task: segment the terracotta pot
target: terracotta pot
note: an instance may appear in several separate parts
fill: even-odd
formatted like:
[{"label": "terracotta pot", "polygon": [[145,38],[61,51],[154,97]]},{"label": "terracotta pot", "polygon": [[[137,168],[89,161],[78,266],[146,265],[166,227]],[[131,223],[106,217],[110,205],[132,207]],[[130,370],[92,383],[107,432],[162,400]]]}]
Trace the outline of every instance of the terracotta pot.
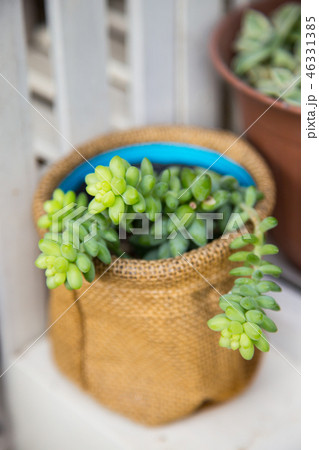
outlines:
[{"label": "terracotta pot", "polygon": [[[275,99],[269,97],[259,92],[237,77],[229,67],[233,56],[233,43],[239,31],[242,16],[248,7],[246,6],[231,13],[222,21],[213,34],[210,47],[210,52],[213,63],[217,70],[232,87],[240,109],[243,131],[246,130],[245,135],[260,151],[270,164],[276,181],[278,191],[277,196],[277,203],[274,214],[279,219],[279,226],[274,230],[273,235],[281,249],[296,265],[300,266],[301,230],[301,149],[301,111],[300,107],[291,106],[279,100],[274,104]],[[287,0],[268,0],[248,5],[268,15],[280,5],[287,2]]]}]

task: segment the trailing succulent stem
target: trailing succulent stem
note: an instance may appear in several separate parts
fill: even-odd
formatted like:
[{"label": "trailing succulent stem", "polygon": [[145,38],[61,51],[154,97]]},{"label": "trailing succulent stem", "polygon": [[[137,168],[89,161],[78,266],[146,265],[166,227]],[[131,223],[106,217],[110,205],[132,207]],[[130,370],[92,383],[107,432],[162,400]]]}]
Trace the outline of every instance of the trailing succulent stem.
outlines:
[{"label": "trailing succulent stem", "polygon": [[[221,332],[219,345],[234,350],[238,350],[243,358],[249,360],[253,357],[255,347],[264,352],[269,351],[269,343],[263,331],[273,332],[277,331],[276,325],[271,318],[266,315],[265,309],[278,311],[280,308],[275,299],[267,294],[271,291],[278,292],[282,290],[275,282],[263,279],[265,275],[271,275],[277,277],[281,274],[281,268],[263,259],[264,255],[273,255],[279,252],[275,245],[265,244],[265,232],[277,226],[277,220],[272,217],[268,217],[261,221],[255,209],[247,203],[242,203],[240,208],[247,213],[253,224],[254,229],[252,234],[243,235],[231,241],[230,248],[237,251],[228,258],[232,261],[241,263],[241,265],[231,270],[230,274],[236,277],[232,290],[227,294],[220,297],[219,304],[224,313],[217,315],[207,322],[210,329]],[[248,245],[253,248],[249,250],[240,250]]]},{"label": "trailing succulent stem", "polygon": [[[111,262],[111,255],[124,255],[121,246],[120,233],[124,230],[127,235],[125,253],[134,257],[150,260],[174,257],[201,246],[225,233],[239,228],[250,219],[254,226],[254,232],[235,239],[231,244],[231,249],[238,250],[250,244],[253,249],[238,251],[230,256],[231,261],[242,262],[242,266],[234,268],[230,273],[236,277],[232,291],[220,298],[220,306],[226,312],[211,319],[208,324],[212,330],[221,331],[220,345],[234,350],[238,349],[245,360],[253,357],[255,347],[268,352],[269,346],[262,330],[277,331],[274,322],[265,314],[264,309],[279,310],[279,305],[265,292],[281,290],[274,282],[262,280],[264,275],[278,276],[281,270],[276,266],[262,259],[264,255],[277,253],[277,247],[265,244],[264,239],[265,232],[276,225],[276,219],[270,217],[261,221],[254,207],[264,195],[253,186],[243,188],[234,177],[199,168],[171,166],[156,174],[150,161],[145,157],[139,167],[132,166],[119,156],[114,156],[108,166],[97,166],[94,171],[86,176],[86,193],[64,192],[60,189],[54,190],[52,199],[44,203],[45,214],[38,220],[38,226],[48,231],[39,242],[41,253],[34,264],[45,271],[48,288],[52,289],[64,284],[69,289],[80,289],[84,279],[91,283],[95,277],[95,258],[106,265]],[[146,221],[146,227],[143,234],[133,234],[142,216]],[[223,218],[217,221],[210,216],[204,220],[202,214],[217,213]]]}]

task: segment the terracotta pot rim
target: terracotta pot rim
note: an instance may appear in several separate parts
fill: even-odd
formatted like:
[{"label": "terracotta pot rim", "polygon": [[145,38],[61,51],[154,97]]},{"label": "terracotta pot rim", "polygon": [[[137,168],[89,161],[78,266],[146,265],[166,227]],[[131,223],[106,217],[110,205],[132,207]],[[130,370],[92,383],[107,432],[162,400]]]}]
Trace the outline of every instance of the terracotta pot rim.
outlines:
[{"label": "terracotta pot rim", "polygon": [[225,16],[220,22],[212,34],[209,45],[209,51],[213,64],[221,76],[232,86],[239,91],[242,91],[250,97],[268,106],[277,108],[288,113],[301,116],[301,107],[290,105],[283,101],[279,100],[274,103],[276,99],[268,96],[258,91],[246,83],[236,75],[224,61],[220,54],[219,43],[220,37],[230,21],[233,17],[242,15],[244,11],[248,8],[254,7],[258,10],[258,3],[254,2],[239,8],[237,8],[233,11]]}]

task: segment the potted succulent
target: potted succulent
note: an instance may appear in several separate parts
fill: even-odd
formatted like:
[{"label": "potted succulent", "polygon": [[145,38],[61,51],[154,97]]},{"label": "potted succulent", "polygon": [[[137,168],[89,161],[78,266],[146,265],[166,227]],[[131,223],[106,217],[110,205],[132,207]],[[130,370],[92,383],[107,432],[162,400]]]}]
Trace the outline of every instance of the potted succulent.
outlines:
[{"label": "potted succulent", "polygon": [[229,133],[182,128],[164,127],[137,130],[108,135],[81,147],[79,151],[88,162],[80,163],[79,155],[73,152],[48,171],[37,189],[34,205],[35,218],[42,234],[39,244],[41,252],[35,263],[38,267],[45,270],[48,286],[51,291],[50,306],[51,334],[55,359],[61,370],[82,387],[111,408],[144,423],[157,424],[173,420],[191,412],[207,400],[222,401],[234,395],[247,385],[255,372],[261,352],[269,351],[269,343],[264,331],[273,332],[278,328],[265,310],[276,311],[280,308],[269,292],[281,290],[279,285],[263,276],[280,276],[281,268],[265,260],[265,255],[277,254],[277,247],[265,243],[265,233],[277,225],[277,220],[269,215],[274,203],[274,185],[267,166],[248,144],[239,139],[230,152],[231,160],[219,154],[235,137]]},{"label": "potted succulent", "polygon": [[[239,105],[242,122],[242,127],[250,141],[254,143],[270,164],[275,178],[279,193],[275,210],[275,214],[281,224],[272,232],[280,247],[293,262],[300,266],[300,146],[301,133],[300,84],[300,4],[283,0],[269,0],[252,3],[227,15],[214,32],[210,47],[211,58],[215,67],[233,89]],[[293,202],[289,201],[293,197]]]}]

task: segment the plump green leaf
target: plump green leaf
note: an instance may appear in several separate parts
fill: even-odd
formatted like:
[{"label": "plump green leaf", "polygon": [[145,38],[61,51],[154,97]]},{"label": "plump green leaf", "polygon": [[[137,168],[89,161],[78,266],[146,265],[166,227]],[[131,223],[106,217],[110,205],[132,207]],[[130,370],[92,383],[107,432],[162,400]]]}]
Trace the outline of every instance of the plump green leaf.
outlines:
[{"label": "plump green leaf", "polygon": [[245,251],[238,251],[240,252],[233,253],[229,258],[229,260],[235,262],[246,261],[247,257],[250,253],[251,252]]},{"label": "plump green leaf", "polygon": [[238,75],[243,75],[248,72],[251,68],[264,61],[271,55],[271,49],[270,45],[269,47],[260,48],[250,53],[244,53],[237,55],[233,61],[234,72]]},{"label": "plump green leaf", "polygon": [[247,348],[243,347],[241,347],[240,346],[239,351],[242,357],[246,360],[251,360],[253,358],[254,354],[254,345],[251,346]]},{"label": "plump green leaf", "polygon": [[221,331],[226,328],[228,327],[231,322],[226,316],[225,314],[219,314],[209,320],[208,321],[207,323],[208,327],[214,331]]},{"label": "plump green leaf", "polygon": [[239,267],[232,269],[229,273],[234,276],[249,276],[253,273],[253,269],[249,267]]},{"label": "plump green leaf", "polygon": [[260,326],[264,329],[269,332],[275,332],[277,331],[277,327],[273,320],[268,317],[269,316],[264,315],[262,322],[261,321]]},{"label": "plump green leaf", "polygon": [[234,308],[243,312],[243,311],[239,303],[240,302],[229,300],[222,296],[221,298],[220,296],[219,304],[220,308],[224,311],[226,311],[227,307],[231,306]]},{"label": "plump green leaf", "polygon": [[251,265],[255,265],[255,266],[259,264],[260,260],[260,259],[257,255],[253,253],[249,253],[249,255],[247,257],[247,263],[249,263]]},{"label": "plump green leaf", "polygon": [[158,250],[158,254],[160,259],[166,259],[171,257],[173,255],[171,255],[169,242],[166,242],[161,245],[160,246]]},{"label": "plump green leaf", "polygon": [[254,244],[258,243],[258,239],[255,234],[246,234],[242,235],[242,237],[243,241],[247,244]]},{"label": "plump green leaf", "polygon": [[247,38],[257,40],[261,42],[266,42],[272,36],[273,32],[272,24],[266,16],[257,10],[249,9],[244,16],[242,26],[242,35]]},{"label": "plump green leaf", "polygon": [[255,323],[247,322],[243,324],[243,327],[245,332],[249,338],[255,341],[259,340],[262,335],[262,331],[261,328]]},{"label": "plump green leaf", "polygon": [[203,246],[207,244],[206,229],[205,222],[201,219],[195,219],[193,223],[189,226],[188,231],[192,239],[197,246]]},{"label": "plump green leaf", "polygon": [[253,297],[258,296],[258,291],[255,287],[254,285],[244,285],[240,286],[240,294],[244,296],[246,296]]},{"label": "plump green leaf", "polygon": [[259,224],[259,228],[263,233],[269,230],[274,228],[278,225],[278,221],[276,218],[272,217],[267,217]]},{"label": "plump green leaf", "polygon": [[279,267],[275,265],[271,264],[265,264],[267,265],[262,265],[260,268],[260,270],[263,274],[270,275],[277,277],[282,273],[282,269]]},{"label": "plump green leaf", "polygon": [[267,309],[270,309],[275,311],[279,311],[280,309],[279,305],[278,304],[275,300],[275,299],[269,296],[263,295],[256,297],[255,299],[259,307]]},{"label": "plump green leaf", "polygon": [[276,292],[280,292],[281,290],[280,286],[274,282],[272,281],[261,281],[261,282],[257,284],[257,289],[259,293],[265,293],[271,291]]},{"label": "plump green leaf", "polygon": [[281,39],[281,40],[285,39],[294,26],[299,19],[300,22],[300,5],[293,3],[288,3],[275,10],[272,16],[272,21],[277,32]]},{"label": "plump green leaf", "polygon": [[232,294],[224,294],[224,295],[219,298],[222,299],[226,299],[226,300],[235,302],[240,303],[240,302],[242,298],[240,295]]},{"label": "plump green leaf", "polygon": [[232,306],[228,306],[225,311],[226,315],[230,320],[234,320],[242,323],[245,322],[245,316],[242,309],[239,305],[236,305],[236,307]]},{"label": "plump green leaf", "polygon": [[245,204],[251,207],[255,205],[257,198],[257,192],[255,187],[254,186],[250,186],[246,189],[245,196]]},{"label": "plump green leaf", "polygon": [[240,249],[241,248],[247,245],[247,243],[243,240],[242,236],[236,238],[230,243],[229,247],[234,250]]},{"label": "plump green leaf", "polygon": [[191,185],[191,190],[195,198],[198,202],[203,202],[209,195],[211,191],[211,180],[208,174],[205,173],[205,174],[200,177],[198,177],[196,181]]},{"label": "plump green leaf", "polygon": [[236,286],[240,286],[249,284],[251,285],[255,285],[255,281],[250,278],[237,278],[234,282],[234,283]]},{"label": "plump green leaf", "polygon": [[274,52],[272,56],[272,62],[275,66],[288,69],[291,71],[293,71],[296,65],[296,62],[294,56],[290,52],[283,48],[279,48],[274,51]]},{"label": "plump green leaf", "polygon": [[264,244],[259,250],[260,254],[263,255],[273,255],[278,253],[279,251],[278,247],[276,245],[268,244]]},{"label": "plump green leaf", "polygon": [[256,324],[260,324],[263,320],[263,314],[261,311],[257,310],[250,310],[246,312],[246,319],[250,322],[252,322]]},{"label": "plump green leaf", "polygon": [[295,86],[295,87],[284,94],[282,98],[288,103],[295,106],[300,106],[301,100],[301,90],[299,86]]},{"label": "plump green leaf", "polygon": [[175,238],[168,241],[169,242],[169,246],[170,252],[173,257],[178,256],[180,255],[178,254],[182,254],[188,249],[189,243],[189,241],[184,237],[183,237],[181,233],[177,233]]},{"label": "plump green leaf", "polygon": [[232,334],[234,335],[238,335],[242,334],[243,330],[243,327],[241,323],[237,321],[231,321],[229,325],[229,329]]},{"label": "plump green leaf", "polygon": [[235,177],[228,175],[224,175],[226,176],[221,177],[220,181],[220,185],[221,189],[223,189],[227,191],[233,191],[237,189],[239,185],[238,182],[238,181]]},{"label": "plump green leaf", "polygon": [[256,347],[258,349],[263,352],[268,352],[270,348],[269,342],[263,332],[262,335],[254,344]]},{"label": "plump green leaf", "polygon": [[257,305],[253,297],[242,297],[240,304],[245,310],[249,310],[254,309]]},{"label": "plump green leaf", "polygon": [[149,159],[145,157],[142,161],[141,166],[141,172],[143,177],[146,175],[153,175],[154,173],[153,166]]},{"label": "plump green leaf", "polygon": [[76,265],[72,263],[69,266],[69,268],[67,274],[67,280],[69,284],[72,289],[80,289],[82,285],[83,281],[82,275],[80,271]]}]

